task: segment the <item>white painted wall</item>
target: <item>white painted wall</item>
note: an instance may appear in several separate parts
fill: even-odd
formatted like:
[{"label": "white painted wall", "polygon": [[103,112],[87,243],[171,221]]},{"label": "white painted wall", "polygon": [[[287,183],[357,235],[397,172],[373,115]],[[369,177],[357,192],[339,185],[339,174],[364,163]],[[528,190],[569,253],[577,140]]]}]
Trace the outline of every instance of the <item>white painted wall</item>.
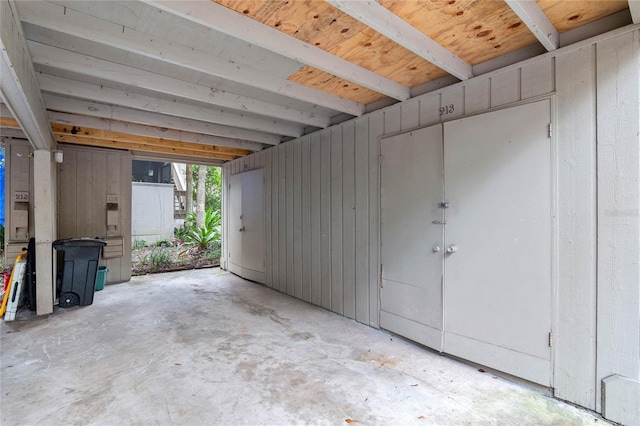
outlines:
[{"label": "white painted wall", "polygon": [[132,242],[145,240],[149,245],[164,239],[172,240],[174,233],[174,208],[173,201],[174,189],[172,184],[164,184],[132,182]]},{"label": "white painted wall", "polygon": [[[639,223],[640,199],[639,173],[640,163],[640,26],[634,25],[432,92],[224,165],[222,182],[228,182],[229,176],[247,170],[265,168],[266,282],[268,286],[374,327],[379,327],[378,284],[380,280],[379,241],[379,138],[423,127],[436,123],[550,96],[554,107],[553,151],[558,163],[552,190],[557,202],[557,217],[552,219],[556,234],[554,265],[554,392],[557,397],[600,412],[604,410],[601,396],[602,380],[616,374],[626,379],[625,387],[640,390],[640,235]],[[620,412],[640,424],[640,407],[629,407],[614,396],[605,399],[607,417],[616,421]],[[606,395],[616,395],[615,387],[619,380],[611,380]]]}]

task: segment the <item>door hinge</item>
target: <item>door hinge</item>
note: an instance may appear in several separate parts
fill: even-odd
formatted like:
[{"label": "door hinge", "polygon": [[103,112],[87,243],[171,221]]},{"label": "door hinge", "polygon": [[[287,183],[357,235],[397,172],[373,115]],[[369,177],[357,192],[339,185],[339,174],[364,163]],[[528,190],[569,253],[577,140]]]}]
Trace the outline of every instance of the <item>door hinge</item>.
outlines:
[{"label": "door hinge", "polygon": [[548,346],[551,347],[553,346],[553,333],[551,332],[549,332],[548,337]]},{"label": "door hinge", "polygon": [[553,128],[551,123],[549,123],[548,126],[548,138],[551,138],[552,136]]},{"label": "door hinge", "polygon": [[383,288],[383,266],[384,265],[380,264],[380,288]]}]

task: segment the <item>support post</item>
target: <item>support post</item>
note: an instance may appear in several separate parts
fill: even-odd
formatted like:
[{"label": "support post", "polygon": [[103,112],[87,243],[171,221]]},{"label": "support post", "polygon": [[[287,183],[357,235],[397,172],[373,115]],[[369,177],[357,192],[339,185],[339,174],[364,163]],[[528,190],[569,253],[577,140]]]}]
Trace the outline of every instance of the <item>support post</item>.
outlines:
[{"label": "support post", "polygon": [[34,206],[36,253],[36,293],[37,315],[45,315],[53,312],[53,305],[55,297],[55,282],[53,278],[53,261],[52,244],[56,235],[56,205],[55,201],[56,187],[56,170],[52,152],[44,150],[35,150],[34,155]]}]

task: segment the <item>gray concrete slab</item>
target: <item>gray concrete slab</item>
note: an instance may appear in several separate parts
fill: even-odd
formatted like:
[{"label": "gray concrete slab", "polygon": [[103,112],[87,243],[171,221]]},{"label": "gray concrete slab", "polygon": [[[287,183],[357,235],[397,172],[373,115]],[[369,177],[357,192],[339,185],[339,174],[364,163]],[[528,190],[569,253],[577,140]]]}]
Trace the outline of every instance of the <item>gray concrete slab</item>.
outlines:
[{"label": "gray concrete slab", "polygon": [[419,346],[216,269],[136,277],[129,283],[108,286],[96,294],[93,306],[55,310],[53,315],[2,323],[0,329],[1,359],[1,425],[164,424],[195,425],[228,424],[343,424],[444,425],[586,425],[607,423],[589,413]]}]

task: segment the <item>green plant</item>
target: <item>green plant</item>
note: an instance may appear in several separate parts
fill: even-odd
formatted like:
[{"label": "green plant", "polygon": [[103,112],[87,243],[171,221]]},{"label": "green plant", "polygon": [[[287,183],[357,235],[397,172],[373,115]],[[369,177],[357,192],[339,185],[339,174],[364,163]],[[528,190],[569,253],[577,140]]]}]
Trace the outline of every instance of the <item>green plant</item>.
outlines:
[{"label": "green plant", "polygon": [[212,229],[208,229],[205,227],[201,227],[190,231],[187,240],[189,244],[196,245],[199,250],[207,250],[209,246],[219,239],[219,233]]},{"label": "green plant", "polygon": [[188,228],[185,226],[181,227],[178,227],[174,228],[174,238],[180,242],[184,242],[187,238]]},{"label": "green plant", "polygon": [[171,263],[172,263],[172,258],[171,253],[167,250],[163,248],[154,248],[148,256],[148,260],[151,265],[155,267],[162,267]]},{"label": "green plant", "polygon": [[204,226],[198,228],[195,224],[195,214],[191,213],[185,221],[185,228],[188,229],[185,238],[187,243],[198,247],[198,249],[204,251],[210,248],[215,242],[219,242],[221,238],[221,231],[220,227],[221,221],[221,215],[219,211],[215,212],[209,208],[205,213]]},{"label": "green plant", "polygon": [[196,228],[197,222],[196,217],[196,213],[193,211],[187,214],[187,216],[184,221],[184,227],[183,229],[188,233],[189,230]]},{"label": "green plant", "polygon": [[171,241],[167,239],[163,239],[156,242],[155,245],[158,247],[168,247],[173,245]]},{"label": "green plant", "polygon": [[141,249],[147,247],[147,242],[144,240],[139,240],[135,239],[133,243],[133,248],[134,250]]}]

